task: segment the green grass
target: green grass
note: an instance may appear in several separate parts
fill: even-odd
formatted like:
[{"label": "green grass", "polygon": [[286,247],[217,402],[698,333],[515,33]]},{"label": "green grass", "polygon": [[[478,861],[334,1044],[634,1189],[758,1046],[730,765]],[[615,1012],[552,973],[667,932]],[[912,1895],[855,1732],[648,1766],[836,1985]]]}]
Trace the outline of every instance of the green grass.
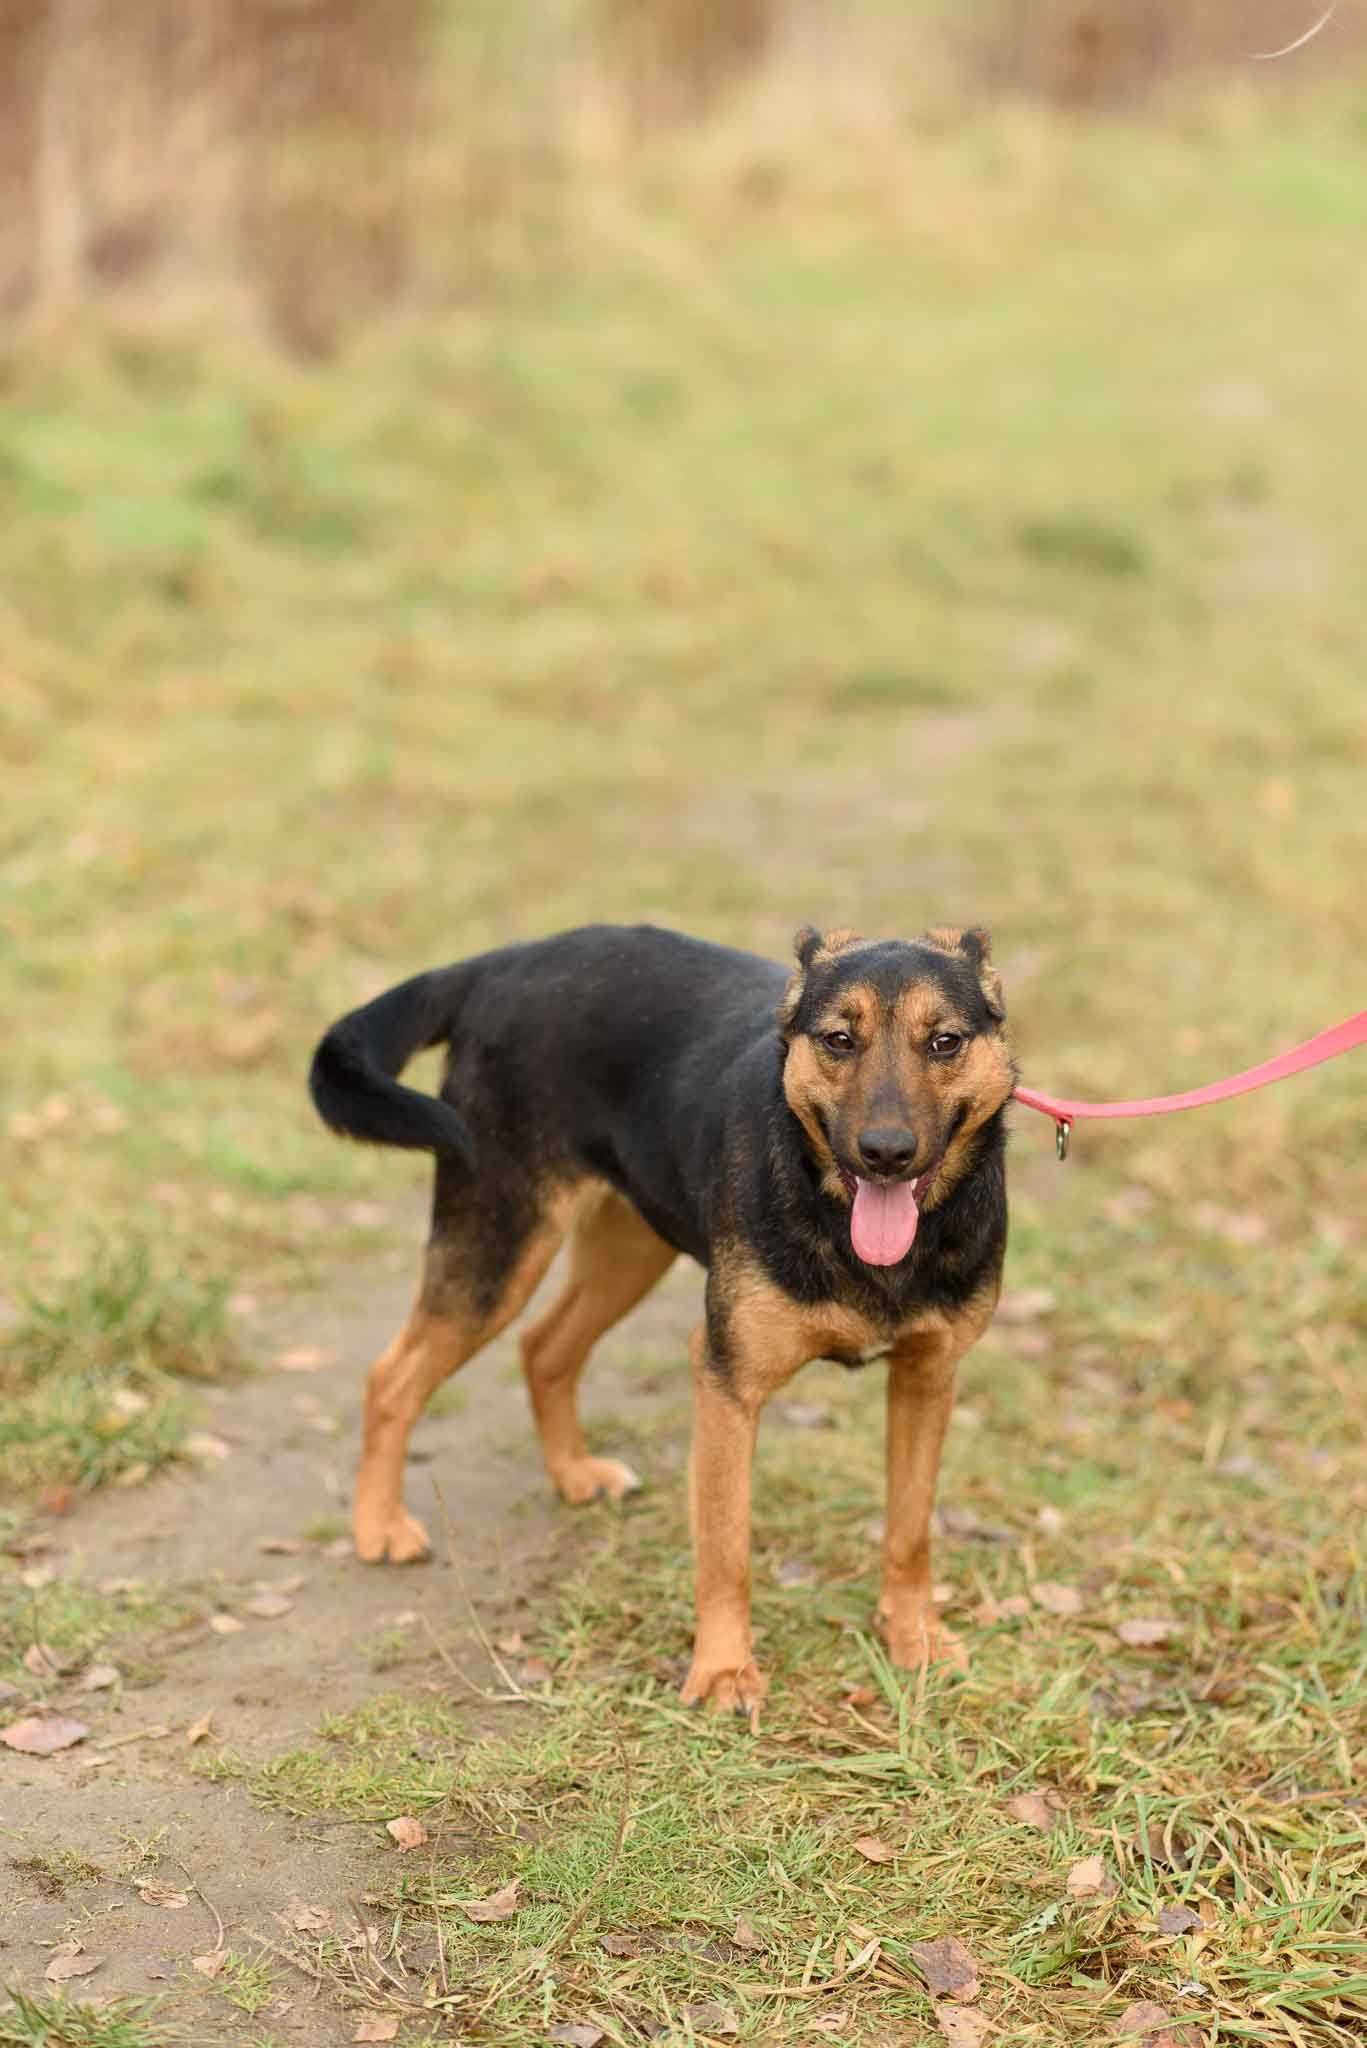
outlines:
[{"label": "green grass", "polygon": [[[1108,1096],[1179,1087],[1248,1064],[1362,1003],[1367,739],[1364,303],[1351,252],[1367,227],[1360,92],[1269,113],[1220,110],[1167,131],[1002,120],[787,161],[761,197],[734,154],[663,144],[612,192],[584,172],[572,263],[302,374],[211,344],[82,336],[8,364],[0,452],[6,687],[0,694],[0,1002],[9,1018],[0,1262],[43,1302],[77,1300],[130,1235],[195,1289],[308,1284],[356,1240],[355,1203],[418,1190],[426,1168],[336,1144],[313,1125],[301,1077],[330,1016],[417,966],[581,918],[646,916],[779,951],[803,919],[882,932],[979,917],[993,926],[1026,1076],[1060,1091]],[[685,2005],[720,1998],[750,2040],[790,2040],[834,2010],[852,2041],[937,2038],[908,1944],[954,1931],[977,1955],[997,2041],[1082,2048],[1143,1996],[1198,2019],[1216,2043],[1348,2048],[1367,2026],[1360,1934],[1365,1900],[1361,1200],[1367,1073],[1360,1059],[1196,1118],[1078,1133],[1066,1170],[1037,1119],[1017,1118],[1010,1281],[1054,1293],[1056,1315],[998,1331],[968,1363],[943,1496],[1009,1540],[946,1535],[937,1567],[973,1656],[969,1678],[904,1697],[866,1639],[879,1476],[877,1379],[832,1380],[837,1429],[767,1433],[757,1512],[758,1614],[775,1694],[758,1742],[677,1708],[690,1601],[677,1463],[603,1532],[555,1611],[556,1706],[509,1708],[497,1743],[415,1688],[264,1765],[217,1761],[290,1814],[333,1813],[372,1829],[399,1811],[428,1814],[436,1851],[393,1860],[392,1922],[439,1985],[434,1910],[456,2004],[413,2024],[519,2045],[562,2017],[688,2026]],[[17,1409],[88,1369],[98,1403],[130,1370],[153,1397],[132,1462],[154,1462],[178,1427],[166,1345],[135,1362],[80,1315]],[[6,1453],[14,1488],[116,1472],[84,1410]],[[1081,1614],[978,1621],[974,1609],[1052,1579],[1080,1589]],[[1004,1812],[1022,1787],[1056,1790],[1066,1817],[1046,1839]],[[520,1878],[516,1918],[476,1928],[453,1906]],[[1180,1625],[1157,1651],[1126,1650],[1112,1624],[1158,1613]],[[1095,1852],[1117,1881],[1110,1899],[1070,1899],[1068,1868]],[[1155,1910],[1184,1901],[1209,1911],[1204,1934],[1160,1940]],[[875,1934],[882,1960],[818,1997],[776,1996],[837,1977]],[[681,1451],[683,1410],[661,1416],[656,1450]],[[873,1831],[896,1857],[872,1866],[852,1846]],[[784,1589],[775,1568],[796,1560],[815,1584]],[[767,1948],[730,1948],[739,1913]]]},{"label": "green grass", "polygon": [[180,2035],[168,2030],[151,2003],[136,2000],[92,2001],[71,2000],[59,1993],[37,1997],[12,1990],[8,2007],[0,2011],[0,2048],[161,2048]]},{"label": "green grass", "polygon": [[37,1643],[52,1651],[60,1672],[68,1676],[105,1644],[122,1637],[141,1638],[152,1628],[167,1626],[181,1611],[177,1597],[134,1585],[119,1593],[104,1593],[80,1580],[59,1578],[31,1589],[17,1577],[0,1580],[0,1677],[29,1693],[58,1689],[58,1679],[43,1680],[22,1668],[22,1658]]}]

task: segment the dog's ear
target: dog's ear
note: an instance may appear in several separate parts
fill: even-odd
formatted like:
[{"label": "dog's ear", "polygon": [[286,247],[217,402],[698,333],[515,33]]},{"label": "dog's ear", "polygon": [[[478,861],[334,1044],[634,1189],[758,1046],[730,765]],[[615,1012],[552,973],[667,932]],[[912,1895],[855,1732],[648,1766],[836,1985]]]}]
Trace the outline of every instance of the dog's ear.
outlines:
[{"label": "dog's ear", "polygon": [[789,1035],[800,1005],[807,977],[814,965],[858,942],[859,935],[851,930],[838,930],[823,934],[811,925],[803,925],[795,934],[793,942],[796,964],[779,1007],[778,1018],[780,1031],[785,1038]]},{"label": "dog's ear", "polygon": [[982,993],[990,1014],[997,1023],[1003,1021],[1006,1013],[1001,978],[991,961],[991,941],[989,932],[980,926],[965,929],[935,928],[926,933],[927,941],[941,951],[957,953],[967,959],[976,973]]}]

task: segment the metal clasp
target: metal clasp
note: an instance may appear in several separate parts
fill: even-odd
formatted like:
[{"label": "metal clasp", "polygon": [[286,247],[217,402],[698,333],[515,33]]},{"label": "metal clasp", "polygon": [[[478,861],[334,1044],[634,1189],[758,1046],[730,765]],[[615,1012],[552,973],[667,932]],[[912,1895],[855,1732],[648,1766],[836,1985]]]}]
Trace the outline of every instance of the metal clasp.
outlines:
[{"label": "metal clasp", "polygon": [[1061,1163],[1068,1158],[1072,1126],[1071,1119],[1060,1117],[1056,1123],[1056,1148],[1057,1158]]}]

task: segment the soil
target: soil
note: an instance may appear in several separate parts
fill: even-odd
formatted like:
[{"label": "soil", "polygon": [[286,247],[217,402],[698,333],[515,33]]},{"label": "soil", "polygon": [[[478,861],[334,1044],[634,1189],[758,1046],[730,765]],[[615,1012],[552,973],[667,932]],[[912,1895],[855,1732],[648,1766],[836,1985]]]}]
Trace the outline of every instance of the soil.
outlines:
[{"label": "soil", "polygon": [[[448,1407],[414,1430],[407,1499],[437,1537],[437,1561],[415,1567],[363,1566],[339,1539],[305,1535],[327,1521],[346,1527],[364,1371],[408,1311],[415,1258],[399,1253],[347,1273],[326,1299],[251,1318],[259,1374],[206,1394],[199,1427],[226,1449],[132,1489],[82,1499],[44,1531],[56,1540],[40,1557],[64,1578],[140,1581],[189,1620],[100,1652],[125,1673],[120,1688],[83,1694],[79,1672],[46,1690],[46,1705],[88,1724],[87,1740],[47,1759],[0,1751],[0,1984],[39,1991],[55,1944],[75,1938],[100,1967],[67,1987],[75,1997],[161,1996],[168,2037],[204,2043],[269,2036],[297,2048],[351,2041],[358,2013],[278,1961],[275,1996],[250,2022],[190,1965],[222,1942],[238,1955],[260,1953],[256,1936],[283,1945],[291,1901],[323,1905],[345,1929],[353,1901],[390,1882],[396,1850],[378,1824],[295,1819],[255,1805],[242,1783],[208,1781],[195,1767],[218,1747],[258,1762],[314,1738],[321,1713],[347,1711],[371,1695],[426,1685],[457,1691],[432,1639],[483,1688],[502,1684],[470,1621],[472,1607],[488,1634],[524,1629],[608,1506],[572,1511],[554,1498],[539,1461],[511,1334],[469,1364]],[[602,1343],[585,1380],[585,1414],[593,1447],[612,1452],[614,1424],[632,1438],[628,1455],[647,1483],[682,1484],[678,1446],[644,1446],[632,1428],[680,1397],[687,1335],[698,1315],[702,1275],[681,1260],[649,1300]],[[287,1615],[257,1619],[244,1606],[259,1589],[303,1576]],[[329,1360],[314,1372],[284,1372],[270,1361],[300,1345],[324,1349]],[[191,1895],[187,1907],[149,1905],[139,1891],[151,1881]],[[230,1610],[245,1626],[217,1634],[210,1617]],[[300,1541],[297,1554],[266,1554],[263,1540]],[[212,1713],[212,1735],[191,1746],[188,1731]],[[4,1703],[6,1722],[25,1711],[23,1698]],[[527,1712],[474,1702],[477,1714]]]}]

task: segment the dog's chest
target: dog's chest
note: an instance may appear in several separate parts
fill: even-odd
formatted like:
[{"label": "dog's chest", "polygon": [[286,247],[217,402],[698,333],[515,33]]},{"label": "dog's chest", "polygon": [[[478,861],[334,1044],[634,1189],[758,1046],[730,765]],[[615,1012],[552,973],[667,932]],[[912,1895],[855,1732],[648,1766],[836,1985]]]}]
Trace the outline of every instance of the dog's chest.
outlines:
[{"label": "dog's chest", "polygon": [[937,1329],[942,1319],[919,1316],[902,1321],[884,1323],[853,1312],[838,1312],[828,1319],[821,1333],[821,1355],[854,1370],[885,1361],[896,1354],[905,1354],[915,1350],[919,1340],[929,1334],[932,1322]]}]

